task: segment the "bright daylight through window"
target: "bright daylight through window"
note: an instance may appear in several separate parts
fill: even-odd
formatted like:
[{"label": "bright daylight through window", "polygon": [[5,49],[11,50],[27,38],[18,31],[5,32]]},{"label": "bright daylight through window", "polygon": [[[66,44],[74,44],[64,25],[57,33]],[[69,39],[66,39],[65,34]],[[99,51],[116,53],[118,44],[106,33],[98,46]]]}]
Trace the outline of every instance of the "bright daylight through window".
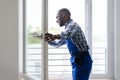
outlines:
[{"label": "bright daylight through window", "polygon": [[[93,59],[93,66],[91,74],[94,75],[96,74],[101,75],[107,74],[108,69],[106,68],[108,67],[107,62],[107,31],[107,9],[106,11],[107,5],[107,0],[92,0],[92,28],[92,33],[91,31],[92,37],[92,48],[91,46],[92,51],[91,55]],[[41,40],[35,38],[31,35],[29,33],[33,32],[37,32],[41,33],[41,10],[42,12],[41,4],[41,0],[26,0],[26,35],[26,49],[25,56],[25,73],[28,75],[36,77],[41,79]],[[86,3],[85,5],[85,0],[48,0],[48,32],[51,33],[58,33],[64,28],[60,28],[56,22],[56,14],[59,9],[64,8],[68,8],[70,11],[72,15],[72,19],[78,23],[79,23],[82,28],[84,32],[86,32],[85,17],[86,17],[85,13],[85,9]],[[69,60],[70,56],[68,50],[66,49],[66,45],[59,48],[54,48],[50,46],[48,46],[48,72],[49,80],[71,80],[72,76],[70,62]]]}]

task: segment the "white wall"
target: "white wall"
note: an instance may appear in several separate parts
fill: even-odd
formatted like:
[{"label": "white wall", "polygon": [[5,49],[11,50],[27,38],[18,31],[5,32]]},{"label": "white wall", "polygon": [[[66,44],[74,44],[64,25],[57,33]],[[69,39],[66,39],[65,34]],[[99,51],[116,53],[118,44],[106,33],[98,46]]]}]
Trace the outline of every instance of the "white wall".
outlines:
[{"label": "white wall", "polygon": [[115,40],[116,38],[115,42],[116,40],[115,48],[116,46],[115,52],[116,50],[116,80],[120,80],[120,0],[116,0],[116,11],[115,12],[116,16],[115,21],[116,19],[116,26],[115,24],[116,28],[116,33]]},{"label": "white wall", "polygon": [[0,0],[0,80],[18,80],[18,0]]}]

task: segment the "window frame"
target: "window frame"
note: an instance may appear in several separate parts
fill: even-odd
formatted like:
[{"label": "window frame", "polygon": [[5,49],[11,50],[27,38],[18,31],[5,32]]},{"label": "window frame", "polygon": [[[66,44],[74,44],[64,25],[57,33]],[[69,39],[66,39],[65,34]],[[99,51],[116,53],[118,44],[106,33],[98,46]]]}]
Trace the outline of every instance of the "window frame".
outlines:
[{"label": "window frame", "polygon": [[[114,64],[114,60],[111,59],[115,57],[111,55],[114,55],[111,53],[114,53],[114,40],[115,39],[111,38],[111,33],[113,37],[114,35],[114,29],[111,25],[115,26],[114,25],[114,21],[111,19],[109,18],[113,18],[114,14],[113,11],[115,10],[113,9],[114,7],[114,5],[112,6],[113,8],[111,9],[111,5],[109,5],[110,4],[112,4],[112,1],[108,1],[108,7],[107,10],[108,8],[108,13],[107,13],[109,17],[110,15],[112,16],[107,18],[108,22],[107,24],[109,25],[106,25],[111,27],[108,27],[108,36],[107,34],[108,39],[108,43],[111,43],[112,41],[112,44],[108,44],[108,53],[110,53],[110,55],[108,55],[107,59],[108,57],[108,60],[107,65],[111,67],[108,68],[108,74],[104,75],[94,75],[96,74],[92,75],[94,74],[91,75],[91,79],[113,79],[112,76],[114,76],[114,66],[110,66],[112,63],[112,65]],[[86,5],[85,6],[86,10],[85,8],[86,13],[85,11],[86,16],[85,14],[86,24],[87,24],[86,27],[85,31],[86,31],[88,32],[84,32],[89,36],[87,36],[88,42],[91,48],[92,46],[92,32],[91,34],[92,30],[92,10],[91,12],[92,8],[92,0],[85,0]],[[48,66],[47,67],[48,63],[48,57],[46,57],[47,55],[47,50],[45,47],[49,47],[46,45],[48,44],[44,42],[44,41],[43,39],[43,43],[42,45],[44,46],[43,50],[45,50],[46,52],[43,52],[45,51],[42,52],[46,54],[42,56],[45,57],[43,61],[45,61],[45,63],[43,63],[43,72],[44,74],[42,79],[44,80],[48,80],[48,68],[47,70]],[[45,7],[45,9],[42,8],[43,11],[42,11],[43,13],[42,14],[46,13],[45,16],[44,14],[42,19],[44,19],[42,23],[44,23],[45,21],[46,25],[45,26],[47,27],[42,29],[44,34],[46,31],[47,33],[47,29],[48,23],[47,21],[46,23],[48,14],[47,12],[48,10],[47,6],[48,8],[48,0],[42,0],[43,2],[43,3],[42,7]],[[27,77],[29,80],[28,75],[26,75],[25,74],[25,55],[26,57],[25,52],[25,43],[26,45],[25,38],[25,29],[26,31],[25,27],[24,27],[23,28],[22,38],[23,42],[22,40],[23,46],[22,45],[23,49],[23,56],[22,54],[23,58],[23,75],[25,76],[27,76]],[[26,9],[25,5],[26,1],[24,0],[22,0],[23,2],[22,1],[23,5],[23,20],[22,18],[23,22],[22,21],[23,25],[23,26],[27,25],[26,24],[26,16],[25,18]],[[92,50],[89,51],[92,53]],[[113,23],[110,22],[113,21]],[[32,80],[31,77],[30,79]],[[89,24],[89,28],[88,26]],[[113,13],[110,13],[111,12]]]}]

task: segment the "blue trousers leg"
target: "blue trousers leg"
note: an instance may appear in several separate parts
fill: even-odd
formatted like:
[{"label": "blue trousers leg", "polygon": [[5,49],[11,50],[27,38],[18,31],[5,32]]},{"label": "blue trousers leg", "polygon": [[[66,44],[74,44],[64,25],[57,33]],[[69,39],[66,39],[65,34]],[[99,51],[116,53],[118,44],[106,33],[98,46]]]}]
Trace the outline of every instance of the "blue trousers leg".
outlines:
[{"label": "blue trousers leg", "polygon": [[92,65],[92,60],[87,57],[83,60],[83,65],[82,66],[75,62],[75,57],[71,57],[72,70],[72,74],[73,80],[89,80],[89,76],[91,71]]},{"label": "blue trousers leg", "polygon": [[90,70],[91,72],[91,66],[89,64],[89,68],[80,67],[79,65],[75,64],[73,70],[72,68],[72,72],[73,80],[89,80]]}]

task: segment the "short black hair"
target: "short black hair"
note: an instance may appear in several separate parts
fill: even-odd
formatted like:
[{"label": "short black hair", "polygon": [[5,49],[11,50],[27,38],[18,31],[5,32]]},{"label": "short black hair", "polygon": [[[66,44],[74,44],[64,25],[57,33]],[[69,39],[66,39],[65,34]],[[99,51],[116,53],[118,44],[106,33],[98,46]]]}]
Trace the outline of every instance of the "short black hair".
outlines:
[{"label": "short black hair", "polygon": [[60,12],[58,13],[63,12],[69,16],[71,16],[71,13],[70,12],[67,8],[63,8],[58,11]]}]

